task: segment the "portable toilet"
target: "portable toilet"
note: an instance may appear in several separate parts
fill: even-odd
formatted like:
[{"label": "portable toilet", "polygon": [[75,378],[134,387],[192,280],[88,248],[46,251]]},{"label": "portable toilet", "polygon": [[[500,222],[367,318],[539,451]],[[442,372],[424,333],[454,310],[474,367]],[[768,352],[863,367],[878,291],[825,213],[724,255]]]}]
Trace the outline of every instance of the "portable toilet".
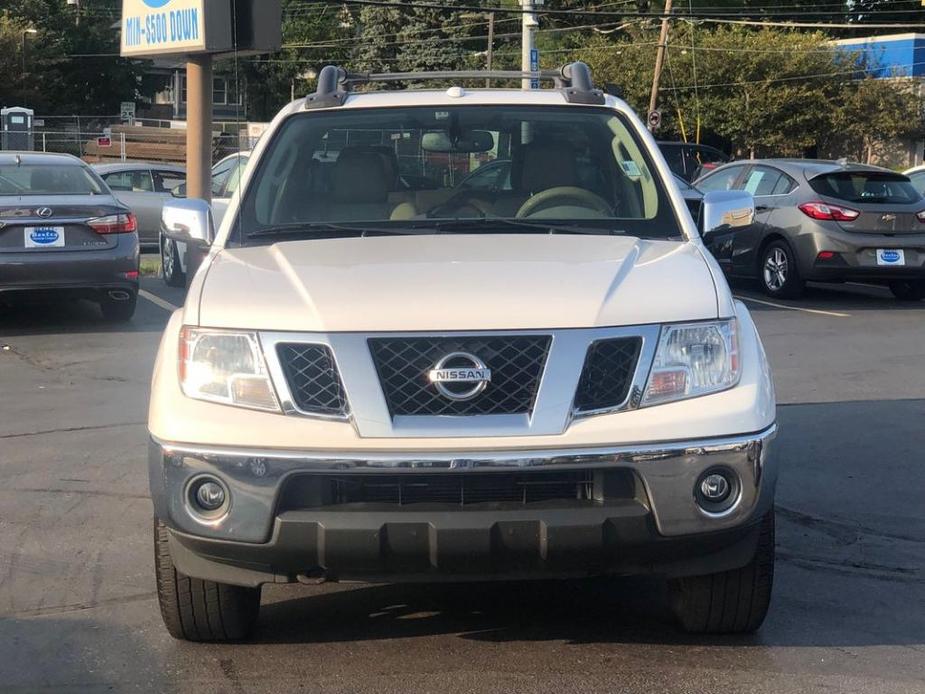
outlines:
[{"label": "portable toilet", "polygon": [[18,107],[0,109],[0,150],[34,151],[34,134],[33,130],[34,110]]}]

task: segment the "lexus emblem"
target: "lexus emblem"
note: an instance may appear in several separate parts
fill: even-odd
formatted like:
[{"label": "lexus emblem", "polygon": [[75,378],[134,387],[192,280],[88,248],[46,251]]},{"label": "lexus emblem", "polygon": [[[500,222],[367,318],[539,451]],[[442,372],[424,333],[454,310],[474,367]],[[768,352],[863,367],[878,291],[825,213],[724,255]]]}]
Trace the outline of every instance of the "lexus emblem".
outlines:
[{"label": "lexus emblem", "polygon": [[474,355],[464,352],[454,352],[442,357],[428,374],[428,378],[440,394],[451,400],[460,402],[470,400],[482,393],[488,386],[491,380],[491,371],[481,359]]},{"label": "lexus emblem", "polygon": [[897,219],[895,214],[887,213],[888,214],[883,214],[881,217],[881,221],[886,222],[893,222]]},{"label": "lexus emblem", "polygon": [[53,210],[48,207],[43,207],[36,210],[36,214],[40,217],[45,218],[50,218],[53,214]]}]

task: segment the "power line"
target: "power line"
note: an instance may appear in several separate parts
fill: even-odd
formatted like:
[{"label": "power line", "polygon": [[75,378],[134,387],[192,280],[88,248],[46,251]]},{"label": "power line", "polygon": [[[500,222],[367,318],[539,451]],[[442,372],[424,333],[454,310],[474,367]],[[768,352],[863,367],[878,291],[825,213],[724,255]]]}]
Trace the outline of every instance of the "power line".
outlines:
[{"label": "power line", "polygon": [[[661,19],[667,16],[678,19],[688,18],[695,19],[760,16],[769,18],[803,16],[831,16],[844,17],[853,15],[847,6],[844,11],[773,12],[769,11],[753,12],[745,9],[719,12],[675,12],[668,15],[662,12],[624,12],[576,9],[547,9],[533,10],[532,13],[548,16],[584,16]],[[521,15],[529,12],[521,8],[475,5],[452,5],[436,2],[411,2],[402,0],[306,0],[306,4],[351,5],[413,9],[432,9],[459,12],[490,12]],[[879,9],[864,13],[868,15],[920,14],[923,10],[885,10]],[[925,24],[911,24],[898,22],[888,25],[892,27],[925,27]],[[876,26],[868,23],[857,22],[849,25],[850,29]]]}]

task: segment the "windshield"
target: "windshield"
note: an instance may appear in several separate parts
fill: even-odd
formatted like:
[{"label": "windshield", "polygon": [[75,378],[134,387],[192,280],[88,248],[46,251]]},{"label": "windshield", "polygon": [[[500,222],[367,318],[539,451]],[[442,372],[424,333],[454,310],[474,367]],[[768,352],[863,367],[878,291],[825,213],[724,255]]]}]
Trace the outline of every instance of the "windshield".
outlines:
[{"label": "windshield", "polygon": [[907,177],[887,172],[837,172],[816,177],[810,180],[810,185],[815,192],[828,197],[855,203],[894,203],[902,204],[918,202],[922,196],[914,187]]},{"label": "windshield", "polygon": [[657,238],[681,237],[678,221],[646,150],[623,117],[612,110],[570,107],[460,106],[337,110],[293,116],[280,128],[260,162],[242,205],[241,224],[235,230],[245,239],[271,235],[274,229],[317,231],[320,226],[373,227],[380,232],[402,229],[480,231],[553,231],[543,226],[581,225],[583,231]]},{"label": "windshield", "polygon": [[80,165],[0,165],[0,195],[21,196],[60,195],[96,195],[105,194],[101,184],[94,176]]}]

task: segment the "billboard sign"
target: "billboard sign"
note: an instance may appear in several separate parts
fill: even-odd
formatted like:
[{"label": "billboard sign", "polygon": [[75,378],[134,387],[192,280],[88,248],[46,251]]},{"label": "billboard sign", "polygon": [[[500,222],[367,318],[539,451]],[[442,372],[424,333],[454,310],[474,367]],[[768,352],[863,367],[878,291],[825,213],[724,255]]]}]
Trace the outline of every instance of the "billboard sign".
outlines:
[{"label": "billboard sign", "polygon": [[162,54],[195,53],[207,51],[206,12],[207,0],[122,0],[121,50],[122,56],[145,56]]},{"label": "billboard sign", "polygon": [[122,0],[121,39],[121,55],[127,57],[155,57],[169,55],[186,55],[206,53],[220,55],[232,52],[249,55],[277,51],[281,43],[281,0]]}]

